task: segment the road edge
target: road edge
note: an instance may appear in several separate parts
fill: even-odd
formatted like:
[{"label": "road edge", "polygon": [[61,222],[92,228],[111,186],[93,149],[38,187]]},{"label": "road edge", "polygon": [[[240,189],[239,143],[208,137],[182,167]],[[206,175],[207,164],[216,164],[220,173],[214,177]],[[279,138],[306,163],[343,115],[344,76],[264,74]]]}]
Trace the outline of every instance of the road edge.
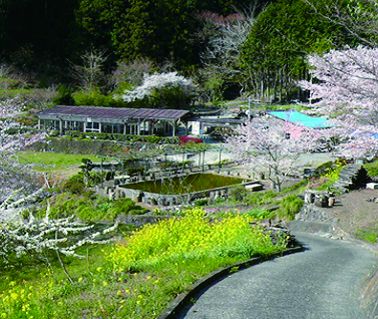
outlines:
[{"label": "road edge", "polygon": [[267,256],[255,257],[243,262],[236,263],[232,265],[219,269],[200,279],[193,284],[188,291],[184,292],[180,294],[173,300],[162,314],[157,319],[173,319],[178,317],[176,315],[186,308],[193,302],[193,298],[197,295],[203,290],[208,288],[218,281],[227,277],[229,274],[234,273],[255,265],[277,258],[285,256],[296,253],[305,251],[305,248],[297,243],[296,242],[297,246],[287,249],[284,251]]}]

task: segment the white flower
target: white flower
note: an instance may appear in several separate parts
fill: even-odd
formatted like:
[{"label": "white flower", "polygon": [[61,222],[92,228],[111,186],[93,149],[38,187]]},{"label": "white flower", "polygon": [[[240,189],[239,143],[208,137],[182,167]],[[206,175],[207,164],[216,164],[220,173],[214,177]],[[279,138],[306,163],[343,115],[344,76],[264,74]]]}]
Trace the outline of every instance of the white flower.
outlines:
[{"label": "white flower", "polygon": [[194,90],[194,86],[192,80],[188,79],[183,76],[177,74],[177,72],[170,72],[168,73],[158,73],[151,75],[145,75],[142,85],[138,86],[138,87],[131,91],[126,91],[123,97],[124,101],[131,102],[136,100],[140,100],[151,95],[154,90],[164,88],[173,88],[177,87],[182,89],[185,92],[189,94]]}]

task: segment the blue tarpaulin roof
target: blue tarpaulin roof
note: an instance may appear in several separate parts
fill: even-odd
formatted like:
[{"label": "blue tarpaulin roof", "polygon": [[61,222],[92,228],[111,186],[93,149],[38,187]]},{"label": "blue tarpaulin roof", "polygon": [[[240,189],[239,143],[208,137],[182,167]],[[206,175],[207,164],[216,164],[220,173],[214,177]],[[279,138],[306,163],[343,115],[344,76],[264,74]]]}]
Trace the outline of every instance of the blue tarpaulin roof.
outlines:
[{"label": "blue tarpaulin roof", "polygon": [[313,117],[297,111],[271,111],[267,113],[269,114],[280,119],[290,122],[294,124],[304,126],[310,128],[316,129],[327,128],[332,127],[332,124],[328,122],[329,121],[325,118],[321,117]]}]

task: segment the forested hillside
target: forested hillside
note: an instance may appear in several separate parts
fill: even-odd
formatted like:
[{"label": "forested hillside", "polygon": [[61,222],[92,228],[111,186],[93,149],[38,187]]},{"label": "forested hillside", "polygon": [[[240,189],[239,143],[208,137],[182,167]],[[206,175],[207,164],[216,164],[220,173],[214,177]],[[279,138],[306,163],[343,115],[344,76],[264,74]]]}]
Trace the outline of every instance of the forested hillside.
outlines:
[{"label": "forested hillside", "polygon": [[[364,12],[369,11],[369,1],[362,5],[360,0],[216,0],[211,1],[187,0],[156,0],[152,1],[132,0],[2,0],[0,4],[0,53],[1,63],[12,67],[14,72],[24,74],[38,86],[46,87],[65,83],[62,95],[66,97],[76,90],[91,91],[92,96],[100,93],[105,95],[121,93],[140,84],[144,73],[177,71],[182,75],[192,78],[198,89],[196,93],[203,102],[235,98],[242,92],[251,92],[256,99],[270,101],[287,101],[306,98],[298,88],[297,80],[309,79],[306,55],[313,53],[322,53],[334,48],[357,45],[359,36],[367,30],[355,31],[344,21],[340,21],[340,16],[356,19],[365,19]],[[83,85],[82,74],[78,75],[78,66],[90,66],[94,58],[98,67],[90,85]],[[110,98],[99,98],[101,104],[112,105],[120,104]],[[365,39],[373,39],[374,35],[364,33]]]}]

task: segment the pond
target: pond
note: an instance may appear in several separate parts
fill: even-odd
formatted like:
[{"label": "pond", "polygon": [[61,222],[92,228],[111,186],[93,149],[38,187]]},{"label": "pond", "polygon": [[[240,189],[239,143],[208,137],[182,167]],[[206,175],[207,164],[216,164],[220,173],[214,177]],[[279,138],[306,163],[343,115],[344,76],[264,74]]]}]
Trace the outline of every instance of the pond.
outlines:
[{"label": "pond", "polygon": [[226,186],[241,184],[244,180],[241,178],[209,174],[193,174],[182,177],[177,177],[161,180],[143,182],[125,185],[124,188],[139,190],[146,192],[167,195],[173,195],[184,194],[194,192],[198,192]]}]

